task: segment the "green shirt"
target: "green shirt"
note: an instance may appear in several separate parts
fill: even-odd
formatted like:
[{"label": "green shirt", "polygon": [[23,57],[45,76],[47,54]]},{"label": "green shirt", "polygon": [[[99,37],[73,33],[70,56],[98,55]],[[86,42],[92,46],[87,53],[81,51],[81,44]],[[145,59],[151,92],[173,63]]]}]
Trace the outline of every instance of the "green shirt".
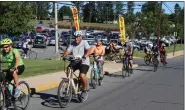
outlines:
[{"label": "green shirt", "polygon": [[7,54],[4,54],[1,50],[0,53],[2,56],[2,62],[8,63],[8,67],[11,68],[15,67],[16,60],[15,55],[16,54],[18,54],[19,56],[19,62],[18,66],[24,65],[22,58],[20,55],[20,54],[18,50],[16,49],[14,49]]}]

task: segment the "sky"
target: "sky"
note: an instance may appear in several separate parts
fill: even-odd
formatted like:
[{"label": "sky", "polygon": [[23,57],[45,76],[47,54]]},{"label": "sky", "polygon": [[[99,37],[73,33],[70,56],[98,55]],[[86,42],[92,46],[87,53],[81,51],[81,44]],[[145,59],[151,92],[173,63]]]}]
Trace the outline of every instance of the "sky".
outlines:
[{"label": "sky", "polygon": [[[166,3],[172,11],[173,13],[174,11],[174,7],[176,3],[178,3],[182,9],[184,6],[184,2],[171,2],[173,1],[167,2],[165,1],[164,3]],[[166,14],[171,14],[171,11],[163,4],[162,7],[165,11]],[[146,2],[133,2],[137,5],[141,5],[145,3]],[[134,12],[134,13],[139,12],[142,10],[140,9],[135,9]],[[72,2],[62,2],[60,3],[65,3],[69,4]],[[63,6],[63,4],[59,4],[59,8]],[[141,6],[136,6],[135,8],[141,8]]]}]

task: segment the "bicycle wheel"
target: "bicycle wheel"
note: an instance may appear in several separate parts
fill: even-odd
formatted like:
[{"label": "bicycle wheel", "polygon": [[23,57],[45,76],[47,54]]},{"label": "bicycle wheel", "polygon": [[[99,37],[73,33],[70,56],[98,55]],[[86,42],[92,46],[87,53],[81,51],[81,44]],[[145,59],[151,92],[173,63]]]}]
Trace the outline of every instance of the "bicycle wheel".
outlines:
[{"label": "bicycle wheel", "polygon": [[122,77],[125,78],[126,77],[126,73],[125,66],[123,64],[122,71]]},{"label": "bicycle wheel", "polygon": [[1,87],[0,94],[0,110],[4,110],[5,108],[5,95]]},{"label": "bicycle wheel", "polygon": [[98,80],[94,69],[92,69],[91,72],[91,77],[90,75],[91,81],[91,86],[94,88],[92,89],[96,89]]},{"label": "bicycle wheel", "polygon": [[69,79],[63,79],[60,83],[58,89],[58,94],[57,92],[58,97],[59,105],[63,108],[67,107],[68,103],[71,101],[72,95],[72,90],[73,92],[72,87],[73,86],[69,85]]},{"label": "bicycle wheel", "polygon": [[162,62],[163,66],[166,66],[165,57],[165,55],[162,55]]},{"label": "bicycle wheel", "polygon": [[145,64],[148,65],[150,64],[150,61],[147,55],[146,57],[145,55],[144,60]]},{"label": "bicycle wheel", "polygon": [[154,72],[156,72],[158,67],[159,62],[158,59],[155,58],[153,62],[154,68]]},{"label": "bicycle wheel", "polygon": [[13,102],[14,109],[19,108],[23,109],[21,110],[26,110],[27,106],[28,107],[30,100],[30,95],[31,93],[30,88],[27,82],[23,81],[20,81],[19,84],[20,89],[21,87],[21,92],[19,97],[17,97],[19,98],[14,101]]},{"label": "bicycle wheel", "polygon": [[37,53],[34,51],[30,51],[28,55],[30,59],[36,59],[37,57]]}]

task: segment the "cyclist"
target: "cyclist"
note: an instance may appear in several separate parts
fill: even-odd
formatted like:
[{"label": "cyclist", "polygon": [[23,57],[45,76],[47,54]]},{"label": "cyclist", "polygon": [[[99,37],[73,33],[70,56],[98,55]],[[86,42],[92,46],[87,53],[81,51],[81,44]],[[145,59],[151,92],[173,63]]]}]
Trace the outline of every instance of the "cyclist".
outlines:
[{"label": "cyclist", "polygon": [[87,41],[83,40],[82,39],[82,31],[77,31],[74,33],[75,37],[75,42],[74,40],[65,52],[64,55],[64,59],[62,60],[65,60],[65,57],[70,54],[71,51],[74,57],[80,57],[85,60],[82,60],[82,62],[77,64],[72,67],[74,67],[74,71],[77,70],[81,71],[80,72],[80,78],[83,84],[83,88],[84,90],[82,92],[82,97],[86,97],[87,89],[87,82],[86,75],[88,71],[90,63],[89,55],[91,54],[91,49]]},{"label": "cyclist", "polygon": [[[102,67],[104,62],[103,56],[105,53],[105,48],[102,44],[101,39],[96,39],[95,41],[97,44],[96,45],[92,47],[91,53],[93,53],[95,57],[95,60],[98,66],[98,68],[100,71]],[[103,71],[101,71],[100,76],[100,80],[104,79],[103,78]],[[99,55],[99,59],[98,57]]]},{"label": "cyclist", "polygon": [[133,51],[133,46],[127,41],[129,40],[125,40],[125,45],[123,46],[125,46],[124,50],[124,54],[123,57],[126,57],[124,56],[129,55],[130,61],[130,65],[132,69],[133,65],[133,56],[134,52]]},{"label": "cyclist", "polygon": [[29,49],[28,42],[25,38],[22,46],[22,49],[25,55],[24,58],[27,58],[27,54]]},{"label": "cyclist", "polygon": [[[166,47],[165,43],[162,43],[160,47],[160,58],[161,60],[163,54],[164,56],[164,63],[166,63],[167,65],[166,56],[166,52],[165,47]],[[161,61],[162,63],[162,60]]]},{"label": "cyclist", "polygon": [[22,59],[18,50],[12,47],[12,40],[11,40],[7,38],[6,38],[1,41],[1,43],[2,51],[0,51],[1,57],[2,62],[8,63],[8,70],[5,71],[7,72],[6,79],[11,82],[12,80],[13,79],[14,79],[15,85],[16,87],[14,97],[17,98],[19,97],[21,90],[19,86],[18,75],[21,75],[24,71],[25,67]]},{"label": "cyclist", "polygon": [[145,54],[150,56],[151,59],[152,57],[152,48],[147,42],[147,44],[144,50]]},{"label": "cyclist", "polygon": [[153,43],[152,52],[153,55],[157,57],[158,57],[159,53],[159,51],[157,43]]}]

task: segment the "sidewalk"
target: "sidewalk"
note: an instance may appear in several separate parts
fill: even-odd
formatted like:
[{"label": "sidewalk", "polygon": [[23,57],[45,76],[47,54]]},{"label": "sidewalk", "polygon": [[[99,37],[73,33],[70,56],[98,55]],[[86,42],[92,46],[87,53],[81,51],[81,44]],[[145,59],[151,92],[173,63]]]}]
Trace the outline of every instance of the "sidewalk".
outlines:
[{"label": "sidewalk", "polygon": [[[58,87],[59,84],[62,79],[66,77],[66,74],[62,71],[58,72],[49,74],[40,75],[26,78],[22,78],[19,80],[22,80],[27,81],[30,86],[31,90],[34,92],[38,92],[50,89],[57,87]],[[104,65],[104,72],[109,73],[109,74],[121,71],[122,65],[122,63],[117,63],[109,61],[108,62],[106,61]],[[169,53],[167,56],[167,58],[173,58],[179,56],[184,55],[184,49],[183,51],[179,51],[175,52],[175,56],[173,56],[173,53]],[[90,78],[90,73],[92,66],[90,66],[89,70],[86,76],[88,77],[86,78]],[[134,68],[139,66],[136,64],[134,64]],[[76,71],[76,75],[78,75],[78,71]]]},{"label": "sidewalk", "polygon": [[[25,78],[20,79],[20,80],[24,80],[24,81],[28,82],[28,83],[31,89],[32,87],[34,91],[38,92],[46,90],[53,88],[58,87],[59,84],[62,79],[66,77],[66,72],[65,74],[62,70],[61,72],[58,72],[49,74],[41,75]],[[122,65],[121,63],[115,63],[109,62],[105,62],[104,65],[104,72],[109,73],[113,73],[121,71]],[[90,74],[92,67],[91,65],[89,69],[89,70],[86,76],[88,77],[86,78],[90,78]],[[80,74],[79,73],[79,71],[75,71],[76,75]],[[139,65],[134,64],[134,67],[136,67]]]}]

